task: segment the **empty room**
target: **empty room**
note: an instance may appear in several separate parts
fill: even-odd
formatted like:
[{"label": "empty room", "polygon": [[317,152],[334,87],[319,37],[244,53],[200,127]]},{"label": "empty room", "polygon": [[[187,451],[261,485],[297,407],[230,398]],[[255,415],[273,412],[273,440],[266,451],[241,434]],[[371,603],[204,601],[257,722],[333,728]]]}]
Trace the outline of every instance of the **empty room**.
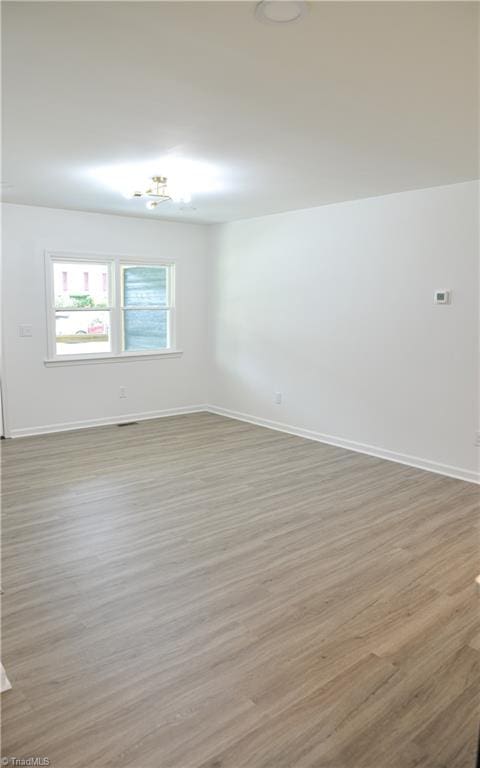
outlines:
[{"label": "empty room", "polygon": [[480,5],[476,2],[251,1],[51,2],[2,2],[2,83],[0,448],[2,462],[1,765],[76,768],[477,768],[480,721],[480,612],[479,55]]}]

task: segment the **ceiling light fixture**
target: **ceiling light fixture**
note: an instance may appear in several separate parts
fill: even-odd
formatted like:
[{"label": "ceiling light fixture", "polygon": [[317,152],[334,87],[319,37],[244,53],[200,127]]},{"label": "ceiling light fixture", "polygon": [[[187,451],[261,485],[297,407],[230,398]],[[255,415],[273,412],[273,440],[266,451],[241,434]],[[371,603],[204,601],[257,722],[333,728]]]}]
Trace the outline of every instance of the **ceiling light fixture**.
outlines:
[{"label": "ceiling light fixture", "polygon": [[167,186],[167,176],[153,176],[151,180],[153,184],[143,191],[135,191],[127,196],[131,198],[138,198],[147,197],[151,198],[146,204],[147,209],[151,210],[156,208],[160,204],[172,200],[172,196],[169,192]]},{"label": "ceiling light fixture", "polygon": [[304,17],[308,9],[307,1],[303,0],[262,0],[256,4],[255,15],[258,20],[265,23],[284,24],[291,23],[299,20]]},{"label": "ceiling light fixture", "polygon": [[126,195],[130,199],[146,197],[150,198],[145,205],[148,210],[153,210],[162,203],[172,201],[177,203],[188,204],[191,200],[191,194],[185,191],[170,190],[168,186],[168,181],[166,176],[153,176],[151,180],[153,184],[143,191],[135,191]]},{"label": "ceiling light fixture", "polygon": [[171,214],[175,205],[189,205],[191,200],[201,196],[217,193],[226,188],[226,178],[223,170],[208,163],[171,154],[138,162],[127,162],[90,168],[85,172],[97,183],[131,200],[136,198],[141,199],[143,206],[148,202],[156,202],[156,206],[149,206],[148,210],[161,209],[160,203],[165,202],[163,210],[168,209]]}]

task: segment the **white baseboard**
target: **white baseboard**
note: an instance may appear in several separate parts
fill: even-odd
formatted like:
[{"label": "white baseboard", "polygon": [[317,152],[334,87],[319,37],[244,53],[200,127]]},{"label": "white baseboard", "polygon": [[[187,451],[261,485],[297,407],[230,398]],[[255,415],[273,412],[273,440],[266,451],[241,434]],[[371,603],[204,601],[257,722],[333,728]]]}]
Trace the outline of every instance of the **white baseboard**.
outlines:
[{"label": "white baseboard", "polygon": [[45,425],[11,430],[7,437],[15,438],[82,429],[134,421],[141,421],[191,413],[208,412],[274,430],[279,431],[390,461],[454,478],[474,483],[480,484],[480,473],[458,467],[443,464],[413,456],[399,453],[382,448],[301,428],[212,405],[194,405],[140,413],[134,413],[81,421]]},{"label": "white baseboard", "polygon": [[269,420],[211,405],[205,407],[209,412],[219,415],[290,434],[319,442],[402,464],[423,470],[474,483],[480,484],[480,473],[462,468],[439,463],[429,460],[392,451],[382,448],[342,438],[296,427],[291,425]]},{"label": "white baseboard", "polygon": [[200,412],[204,412],[208,410],[207,406],[203,405],[193,405],[181,407],[147,412],[126,414],[81,421],[59,423],[34,427],[15,429],[10,430],[6,437],[17,438],[58,432],[71,431],[94,427],[111,425],[134,421],[140,421],[161,418],[165,417]]}]

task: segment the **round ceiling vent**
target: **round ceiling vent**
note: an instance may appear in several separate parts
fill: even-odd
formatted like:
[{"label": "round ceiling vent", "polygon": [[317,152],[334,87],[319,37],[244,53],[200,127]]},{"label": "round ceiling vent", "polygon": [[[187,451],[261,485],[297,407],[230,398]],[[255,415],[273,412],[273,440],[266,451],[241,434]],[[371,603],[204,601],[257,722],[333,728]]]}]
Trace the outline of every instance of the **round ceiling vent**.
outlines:
[{"label": "round ceiling vent", "polygon": [[262,0],[256,4],[255,12],[256,18],[262,22],[278,24],[285,24],[294,22],[299,20],[307,13],[307,3],[303,0]]}]

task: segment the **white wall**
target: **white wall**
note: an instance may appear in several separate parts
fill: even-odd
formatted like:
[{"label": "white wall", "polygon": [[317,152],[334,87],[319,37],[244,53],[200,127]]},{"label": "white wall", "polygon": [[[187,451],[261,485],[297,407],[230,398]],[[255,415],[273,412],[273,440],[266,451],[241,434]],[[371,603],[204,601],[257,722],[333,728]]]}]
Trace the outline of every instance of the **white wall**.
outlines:
[{"label": "white wall", "polygon": [[[478,417],[478,222],[479,186],[473,182],[410,192],[237,222],[216,227],[212,253],[212,227],[3,204],[3,287],[4,371],[8,433],[15,435],[85,423],[191,408],[208,402],[216,408],[331,440],[472,479],[478,478],[478,448],[474,448]],[[45,249],[172,258],[177,260],[179,346],[185,351],[181,358],[47,368],[43,254]],[[433,306],[435,288],[453,290],[452,306]],[[33,338],[19,338],[19,323],[33,324]],[[273,392],[282,392],[282,405],[273,404]],[[127,387],[128,399],[119,399],[119,386]]]},{"label": "white wall", "polygon": [[[361,443],[364,448],[433,468],[474,479],[478,470],[478,449],[474,447],[478,417],[478,183],[471,182],[333,205],[221,225],[217,234],[210,319],[214,373],[209,399],[216,407],[318,433],[341,443]],[[453,291],[452,306],[433,306],[433,290],[445,288]],[[283,393],[282,405],[272,404],[274,391]]]},{"label": "white wall", "polygon": [[[209,228],[204,226],[15,205],[3,204],[3,310],[4,364],[8,433],[16,435],[95,420],[120,419],[125,416],[185,408],[206,403],[206,299]],[[44,250],[87,252],[176,259],[177,307],[177,341],[184,354],[180,358],[48,368],[43,364],[47,354],[44,279]],[[18,327],[20,323],[33,324],[33,338],[19,338]],[[119,386],[127,386],[127,399],[119,399]]]}]

